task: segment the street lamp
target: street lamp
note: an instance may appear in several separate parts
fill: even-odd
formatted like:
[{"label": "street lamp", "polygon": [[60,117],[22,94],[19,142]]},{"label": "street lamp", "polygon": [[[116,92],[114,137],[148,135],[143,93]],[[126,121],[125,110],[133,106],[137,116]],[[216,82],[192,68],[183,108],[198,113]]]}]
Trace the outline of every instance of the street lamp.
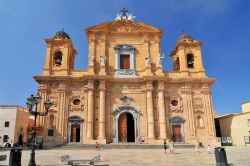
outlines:
[{"label": "street lamp", "polygon": [[27,101],[26,103],[29,110],[30,115],[34,116],[34,127],[33,132],[32,149],[29,164],[29,166],[36,166],[35,157],[35,149],[34,144],[35,146],[36,129],[36,122],[37,116],[45,116],[47,115],[49,110],[53,104],[53,102],[49,99],[48,99],[43,103],[45,107],[45,112],[38,112],[37,109],[38,104],[41,102],[41,97],[37,92],[37,94],[36,96],[32,94],[28,99],[27,97]]}]

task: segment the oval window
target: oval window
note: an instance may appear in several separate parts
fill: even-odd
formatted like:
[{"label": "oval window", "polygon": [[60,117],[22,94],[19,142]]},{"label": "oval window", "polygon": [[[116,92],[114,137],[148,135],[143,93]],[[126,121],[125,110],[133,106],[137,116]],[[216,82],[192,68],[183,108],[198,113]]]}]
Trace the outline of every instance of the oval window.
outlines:
[{"label": "oval window", "polygon": [[80,104],[80,100],[78,99],[74,99],[73,102],[74,105],[79,105]]},{"label": "oval window", "polygon": [[172,100],[171,103],[171,105],[176,106],[178,105],[178,101],[176,100]]}]

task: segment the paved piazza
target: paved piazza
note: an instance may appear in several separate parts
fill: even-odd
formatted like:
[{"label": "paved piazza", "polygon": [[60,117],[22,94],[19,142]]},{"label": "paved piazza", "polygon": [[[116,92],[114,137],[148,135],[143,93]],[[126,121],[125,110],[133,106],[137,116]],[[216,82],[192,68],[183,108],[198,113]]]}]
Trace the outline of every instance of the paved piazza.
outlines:
[{"label": "paved piazza", "polygon": [[[206,148],[202,149],[200,154],[195,154],[194,149],[176,149],[174,154],[164,154],[163,150],[159,149],[104,149],[100,151],[90,150],[65,150],[58,148],[60,149],[44,150],[38,150],[36,154],[36,161],[37,165],[66,165],[66,163],[60,162],[59,156],[67,154],[72,155],[89,157],[99,153],[101,154],[101,160],[104,162],[100,162],[96,165],[111,165],[118,166],[122,165],[131,166],[138,165],[149,166],[153,165],[162,166],[170,165],[179,166],[187,165],[185,166],[194,166],[211,165],[215,165],[215,158],[214,154],[207,154]],[[226,148],[228,163],[234,166],[250,166],[250,156],[249,158],[250,150],[250,146],[246,147],[228,147]],[[30,151],[23,151],[22,156],[22,165],[24,166],[28,165],[29,160],[30,156]],[[6,165],[9,163],[5,161],[6,162],[0,162],[0,165]],[[1,154],[9,154],[9,151],[2,151]]]}]

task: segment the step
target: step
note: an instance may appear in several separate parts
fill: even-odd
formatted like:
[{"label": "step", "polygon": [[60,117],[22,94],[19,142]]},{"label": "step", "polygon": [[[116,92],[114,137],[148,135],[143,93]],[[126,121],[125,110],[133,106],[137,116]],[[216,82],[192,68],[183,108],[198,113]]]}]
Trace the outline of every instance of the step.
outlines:
[{"label": "step", "polygon": [[[110,144],[102,144],[100,145],[100,149],[163,149],[163,145],[155,144],[144,144],[126,143],[112,143]],[[75,143],[71,143],[64,145],[56,148],[65,149],[95,149],[95,144],[88,144]],[[195,148],[195,145],[184,143],[176,143],[175,142],[174,147],[178,149],[183,148]]]}]

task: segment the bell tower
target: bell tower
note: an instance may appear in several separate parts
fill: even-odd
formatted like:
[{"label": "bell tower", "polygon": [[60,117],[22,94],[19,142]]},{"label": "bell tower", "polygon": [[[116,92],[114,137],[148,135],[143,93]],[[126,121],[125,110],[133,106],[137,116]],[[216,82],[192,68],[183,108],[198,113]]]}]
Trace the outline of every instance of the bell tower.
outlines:
[{"label": "bell tower", "polygon": [[201,76],[205,76],[205,70],[203,66],[202,59],[202,54],[201,49],[202,43],[193,39],[192,36],[189,35],[185,33],[182,33],[177,42],[176,46],[174,50],[171,54],[171,59],[172,57],[174,71],[180,72],[184,74],[184,75],[187,74],[198,73],[200,77]]},{"label": "bell tower", "polygon": [[69,36],[66,32],[62,31],[58,31],[53,38],[49,39],[45,39],[47,45],[46,54],[46,60],[45,65],[43,69],[43,75],[58,75],[62,76],[69,75],[70,71],[74,69],[74,60],[77,53],[71,41]]}]

